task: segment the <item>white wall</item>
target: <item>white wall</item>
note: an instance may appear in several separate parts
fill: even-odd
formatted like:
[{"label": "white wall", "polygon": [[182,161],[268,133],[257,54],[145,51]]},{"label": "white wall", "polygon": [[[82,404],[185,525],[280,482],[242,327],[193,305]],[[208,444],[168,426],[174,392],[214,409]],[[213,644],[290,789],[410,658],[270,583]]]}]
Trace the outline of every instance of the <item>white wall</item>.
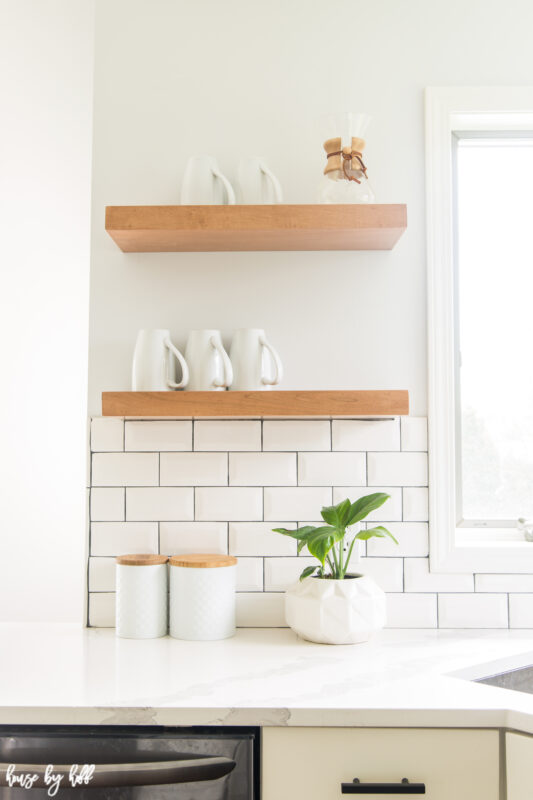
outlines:
[{"label": "white wall", "polygon": [[0,0],[0,89],[2,108],[0,131],[0,214],[1,226],[0,353],[2,378],[0,396],[0,621],[82,622],[84,605],[86,442],[86,396],[87,380],[90,180],[94,11],[91,0]]},{"label": "white wall", "polygon": [[[130,363],[138,327],[169,327],[180,345],[191,327],[220,327],[227,341],[234,327],[265,326],[287,367],[283,388],[409,388],[413,414],[426,413],[424,166],[423,89],[426,85],[531,83],[531,31],[533,27],[533,5],[527,0],[509,0],[504,9],[494,0],[328,0],[271,0],[261,3],[248,0],[201,0],[97,0],[90,386],[90,410],[100,414],[100,391],[130,388]],[[240,154],[263,154],[282,181],[287,201],[313,202],[325,160],[315,122],[322,113],[339,109],[365,110],[375,117],[368,132],[367,167],[379,202],[407,202],[410,228],[392,253],[328,253],[122,254],[104,231],[104,206],[114,204],[177,203],[184,164],[189,154],[211,152],[231,179]]]}]

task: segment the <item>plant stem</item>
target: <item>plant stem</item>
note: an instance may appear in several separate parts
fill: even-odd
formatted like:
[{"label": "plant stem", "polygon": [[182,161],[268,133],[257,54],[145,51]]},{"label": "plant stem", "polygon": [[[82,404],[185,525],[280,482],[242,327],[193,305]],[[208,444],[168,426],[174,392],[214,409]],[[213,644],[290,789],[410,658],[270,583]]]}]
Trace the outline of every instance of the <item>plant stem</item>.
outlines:
[{"label": "plant stem", "polygon": [[347,556],[345,569],[347,570],[352,553],[353,548],[356,540],[354,536],[350,545]]},{"label": "plant stem", "polygon": [[334,566],[329,556],[330,555],[326,556],[326,560],[333,576],[334,576],[335,570]]},{"label": "plant stem", "polygon": [[333,576],[334,579],[338,579],[339,575],[339,566],[338,559],[335,547],[334,545],[331,551],[332,552],[335,564],[335,570]]},{"label": "plant stem", "polygon": [[343,548],[344,538],[339,541],[338,545],[339,551],[339,578],[342,579],[344,578],[345,571],[343,567]]}]

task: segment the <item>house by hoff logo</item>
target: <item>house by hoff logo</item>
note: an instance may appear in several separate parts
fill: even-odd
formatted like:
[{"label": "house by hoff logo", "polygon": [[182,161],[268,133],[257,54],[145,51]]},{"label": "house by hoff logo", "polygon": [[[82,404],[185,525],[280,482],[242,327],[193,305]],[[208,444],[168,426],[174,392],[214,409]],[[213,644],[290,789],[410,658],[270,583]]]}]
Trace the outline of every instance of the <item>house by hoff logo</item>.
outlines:
[{"label": "house by hoff logo", "polygon": [[48,787],[47,795],[53,798],[57,793],[64,779],[68,777],[68,783],[73,787],[83,785],[87,785],[91,782],[95,769],[95,765],[86,764],[82,765],[72,764],[68,773],[64,771],[60,772],[55,772],[53,764],[48,764],[43,772],[39,773],[25,772],[16,772],[16,764],[10,764],[6,771],[6,782],[9,787],[17,786],[24,789],[30,789],[36,787]]}]

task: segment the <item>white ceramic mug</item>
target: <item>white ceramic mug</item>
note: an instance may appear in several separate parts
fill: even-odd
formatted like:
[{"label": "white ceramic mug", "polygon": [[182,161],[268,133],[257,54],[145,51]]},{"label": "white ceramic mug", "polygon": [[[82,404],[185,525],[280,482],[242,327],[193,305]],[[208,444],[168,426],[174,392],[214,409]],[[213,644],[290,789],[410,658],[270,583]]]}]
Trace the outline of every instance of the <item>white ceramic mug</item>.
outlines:
[{"label": "white ceramic mug", "polygon": [[190,377],[187,389],[194,391],[216,390],[221,391],[230,386],[233,379],[233,371],[229,357],[223,346],[220,331],[211,329],[204,330],[194,330],[189,333],[185,352],[185,356],[189,367]]},{"label": "white ceramic mug", "polygon": [[235,194],[229,181],[220,171],[215,158],[208,155],[190,156],[186,166],[181,191],[181,203],[185,205],[200,205],[235,204]]},{"label": "white ceramic mug", "polygon": [[[187,385],[189,378],[188,366],[183,356],[170,340],[169,329],[157,329],[149,330],[143,329],[138,333],[134,352],[132,374],[132,391],[166,391],[183,388]],[[180,363],[182,378],[180,382],[176,382],[176,360]]]},{"label": "white ceramic mug", "polygon": [[239,202],[243,204],[274,204],[282,202],[282,190],[279,181],[266,164],[263,158],[256,156],[250,156],[241,159],[238,166],[238,194]]},{"label": "white ceramic mug", "polygon": [[231,386],[231,390],[264,390],[280,383],[283,376],[282,364],[278,354],[267,339],[263,329],[240,329],[235,331],[230,350],[230,356],[234,373],[234,379]]}]

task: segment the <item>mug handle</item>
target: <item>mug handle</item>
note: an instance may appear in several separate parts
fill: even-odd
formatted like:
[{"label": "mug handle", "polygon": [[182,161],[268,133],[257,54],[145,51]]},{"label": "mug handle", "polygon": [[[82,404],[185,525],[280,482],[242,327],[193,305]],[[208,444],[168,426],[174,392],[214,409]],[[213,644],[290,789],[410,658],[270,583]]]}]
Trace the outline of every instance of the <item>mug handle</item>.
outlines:
[{"label": "mug handle", "polygon": [[169,377],[168,362],[167,363],[167,376],[166,381],[169,388],[178,389],[186,387],[189,381],[189,371],[188,366],[184,358],[177,348],[176,348],[168,337],[163,341],[169,352],[169,358],[171,353],[175,356],[181,367],[182,373],[182,379],[180,383],[172,382]]},{"label": "mug handle", "polygon": [[272,381],[262,376],[262,383],[266,385],[275,385],[280,383],[283,377],[283,367],[279,356],[277,352],[264,336],[260,336],[259,339],[260,344],[269,352],[273,360],[276,372],[275,378]]},{"label": "mug handle", "polygon": [[214,350],[218,352],[221,357],[223,365],[223,378],[221,382],[216,380],[213,381],[213,385],[219,387],[230,387],[233,381],[233,371],[230,359],[224,347],[213,337],[210,338],[210,343]]},{"label": "mug handle", "polygon": [[221,180],[222,183],[225,190],[227,199],[226,204],[230,205],[234,205],[236,202],[235,194],[233,188],[227,178],[216,168],[212,168],[212,171],[215,177]]},{"label": "mug handle", "polygon": [[264,162],[261,162],[260,167],[265,176],[271,181],[274,194],[274,199],[275,203],[282,203],[282,190],[281,185],[278,179],[269,169]]}]

